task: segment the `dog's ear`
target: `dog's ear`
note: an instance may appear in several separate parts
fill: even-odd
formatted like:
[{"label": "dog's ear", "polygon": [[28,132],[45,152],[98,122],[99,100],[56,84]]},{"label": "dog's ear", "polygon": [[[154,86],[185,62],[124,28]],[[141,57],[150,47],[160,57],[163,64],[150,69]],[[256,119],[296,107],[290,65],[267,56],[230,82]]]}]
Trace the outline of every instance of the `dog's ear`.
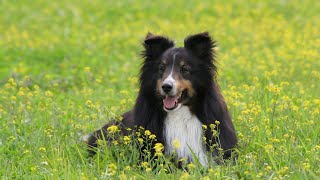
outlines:
[{"label": "dog's ear", "polygon": [[145,49],[143,52],[143,56],[148,59],[152,59],[152,60],[157,58],[161,55],[168,49],[174,46],[174,42],[168,38],[163,36],[154,35],[150,33],[148,33],[145,38],[143,45]]},{"label": "dog's ear", "polygon": [[188,49],[195,55],[201,59],[210,61],[214,58],[215,54],[214,49],[216,47],[216,43],[215,42],[210,36],[208,32],[205,32],[197,34],[188,36],[184,41],[184,47]]}]

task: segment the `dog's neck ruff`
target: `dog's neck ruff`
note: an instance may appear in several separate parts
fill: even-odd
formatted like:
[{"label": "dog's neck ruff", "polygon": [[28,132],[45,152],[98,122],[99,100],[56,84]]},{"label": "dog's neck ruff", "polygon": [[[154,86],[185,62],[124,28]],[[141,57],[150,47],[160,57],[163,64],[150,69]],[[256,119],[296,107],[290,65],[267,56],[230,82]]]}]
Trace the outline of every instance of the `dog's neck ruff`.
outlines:
[{"label": "dog's neck ruff", "polygon": [[169,111],[166,118],[164,122],[164,128],[165,150],[166,155],[167,154],[175,153],[179,159],[184,158],[189,162],[194,162],[195,160],[193,156],[195,155],[201,164],[205,167],[207,166],[207,158],[205,148],[203,142],[203,138],[202,124],[196,116],[192,114],[187,106],[182,105],[182,106],[174,111]]}]

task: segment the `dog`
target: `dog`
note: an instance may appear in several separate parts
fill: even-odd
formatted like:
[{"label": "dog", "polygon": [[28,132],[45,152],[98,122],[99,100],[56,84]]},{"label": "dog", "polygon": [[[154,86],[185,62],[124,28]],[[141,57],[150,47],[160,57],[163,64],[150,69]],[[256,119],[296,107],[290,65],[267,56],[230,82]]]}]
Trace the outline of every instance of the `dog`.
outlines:
[{"label": "dog", "polygon": [[[128,135],[127,128],[136,129],[136,127],[142,127],[158,137],[156,142],[164,144],[164,154],[169,154],[175,152],[178,159],[184,158],[189,162],[193,162],[197,160],[202,166],[207,167],[209,162],[208,157],[213,156],[217,156],[219,149],[224,159],[230,158],[233,150],[237,145],[237,139],[236,134],[229,111],[220,90],[216,80],[217,73],[215,47],[216,49],[216,41],[206,32],[187,36],[184,41],[184,47],[176,47],[173,41],[165,36],[161,36],[148,33],[143,42],[144,51],[142,53],[143,62],[140,73],[140,89],[133,109],[122,115],[122,122],[113,121],[91,134],[87,142],[88,146],[95,149],[98,145],[97,141],[103,139],[108,141],[108,133],[107,128],[115,124],[121,127],[121,134]],[[216,144],[214,151],[210,150],[210,144]],[[175,147],[173,143],[175,141],[179,142],[179,147]],[[217,136],[212,132],[218,132]],[[94,154],[94,151],[89,151]]]}]

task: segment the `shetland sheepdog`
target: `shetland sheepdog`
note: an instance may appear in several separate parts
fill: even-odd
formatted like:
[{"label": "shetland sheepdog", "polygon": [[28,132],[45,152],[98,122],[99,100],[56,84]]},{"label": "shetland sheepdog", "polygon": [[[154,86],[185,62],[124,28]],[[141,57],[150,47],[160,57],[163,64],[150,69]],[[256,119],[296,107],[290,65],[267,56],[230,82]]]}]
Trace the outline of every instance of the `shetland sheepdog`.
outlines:
[{"label": "shetland sheepdog", "polygon": [[[108,127],[115,124],[121,127],[121,131],[124,135],[128,134],[127,128],[135,129],[137,127],[142,127],[157,136],[156,143],[163,143],[165,155],[175,152],[178,159],[184,158],[189,162],[194,162],[196,158],[204,167],[208,166],[210,156],[217,156],[218,150],[223,158],[230,158],[232,151],[237,146],[237,139],[234,127],[228,109],[216,80],[217,71],[215,49],[216,43],[208,32],[198,34],[192,35],[185,38],[183,47],[176,47],[173,41],[165,36],[161,36],[148,33],[143,42],[144,49],[142,53],[143,62],[140,71],[140,77],[139,92],[134,106],[132,110],[122,115],[122,121],[113,121],[104,126],[100,129],[92,133],[86,142],[90,148],[90,152],[94,154],[94,150],[98,145],[97,141],[102,139],[108,141]],[[179,142],[179,147],[174,146],[173,141]]]}]

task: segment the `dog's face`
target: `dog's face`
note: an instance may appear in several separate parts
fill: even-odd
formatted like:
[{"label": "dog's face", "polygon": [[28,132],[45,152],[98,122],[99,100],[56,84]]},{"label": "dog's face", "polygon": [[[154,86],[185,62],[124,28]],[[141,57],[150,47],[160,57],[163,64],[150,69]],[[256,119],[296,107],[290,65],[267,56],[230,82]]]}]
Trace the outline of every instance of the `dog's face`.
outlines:
[{"label": "dog's face", "polygon": [[163,99],[163,106],[166,111],[170,111],[178,109],[182,104],[188,104],[191,98],[195,95],[195,91],[191,80],[192,76],[193,67],[190,57],[184,48],[175,48],[167,51],[163,54],[160,60],[160,63],[158,67],[158,74],[157,85],[156,89],[157,93],[161,95]]},{"label": "dog's face", "polygon": [[153,73],[156,74],[156,81],[155,94],[161,98],[162,100],[164,110],[168,112],[177,110],[183,105],[192,105],[193,100],[197,97],[197,93],[202,93],[200,89],[205,89],[208,84],[208,79],[212,79],[212,74],[214,67],[212,63],[213,57],[212,49],[214,46],[214,42],[207,33],[203,33],[191,36],[190,36],[185,39],[185,46],[180,48],[173,48],[173,42],[165,37],[148,34],[144,45],[146,49],[145,54],[146,58],[145,63],[151,62],[153,65]]}]

